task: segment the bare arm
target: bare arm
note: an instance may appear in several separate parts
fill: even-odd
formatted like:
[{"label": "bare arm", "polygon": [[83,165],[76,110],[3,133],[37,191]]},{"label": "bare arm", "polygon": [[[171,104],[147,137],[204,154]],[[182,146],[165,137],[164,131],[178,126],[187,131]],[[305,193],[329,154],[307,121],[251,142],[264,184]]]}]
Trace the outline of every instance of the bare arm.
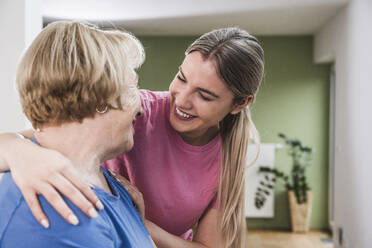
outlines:
[{"label": "bare arm", "polygon": [[151,237],[150,235],[149,237],[150,239],[154,248],[158,248],[157,247],[152,238]]},{"label": "bare arm", "polygon": [[9,166],[8,166],[4,157],[2,153],[2,149],[0,146],[0,173],[2,173],[9,170]]},{"label": "bare arm", "polygon": [[[0,134],[0,171],[11,170],[13,179],[21,191],[36,220],[45,227],[49,227],[49,221],[42,210],[38,201],[37,194],[43,195],[52,206],[71,224],[77,224],[78,220],[72,211],[63,200],[58,191],[67,197],[88,216],[93,217],[97,215],[93,203],[97,208],[102,209],[102,205],[87,183],[82,181],[69,160],[58,152],[40,147],[34,144],[27,139],[18,138],[16,134]],[[33,135],[33,131],[30,130],[20,133],[28,138]]]},{"label": "bare arm", "polygon": [[181,238],[175,235],[169,233],[150,221],[145,220],[145,224],[149,231],[151,236],[159,248],[175,248],[173,247],[182,248],[214,248],[218,247],[219,240],[220,234],[218,230],[217,224],[217,220],[218,210],[211,208],[205,213],[205,215],[200,221],[193,241],[188,241]]},{"label": "bare arm", "polygon": [[[5,134],[0,134],[0,172],[4,172],[10,170],[10,168],[7,162],[7,157],[13,153],[10,151],[18,151],[19,146],[24,142],[29,142],[26,140],[22,141],[22,139],[17,139],[17,134],[13,133],[3,133]],[[34,132],[33,130],[25,130],[18,133],[28,139],[30,139],[31,138]]]}]

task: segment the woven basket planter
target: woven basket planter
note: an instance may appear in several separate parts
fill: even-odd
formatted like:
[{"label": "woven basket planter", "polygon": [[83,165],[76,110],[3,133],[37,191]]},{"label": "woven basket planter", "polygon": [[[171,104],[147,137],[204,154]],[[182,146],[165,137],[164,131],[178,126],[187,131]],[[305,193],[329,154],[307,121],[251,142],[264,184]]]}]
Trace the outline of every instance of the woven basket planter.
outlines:
[{"label": "woven basket planter", "polygon": [[307,201],[306,203],[298,204],[295,195],[293,191],[288,191],[288,197],[290,209],[291,223],[292,231],[298,233],[302,233],[307,232],[309,231],[309,227],[312,211],[312,202],[313,196],[312,191],[307,191]]}]

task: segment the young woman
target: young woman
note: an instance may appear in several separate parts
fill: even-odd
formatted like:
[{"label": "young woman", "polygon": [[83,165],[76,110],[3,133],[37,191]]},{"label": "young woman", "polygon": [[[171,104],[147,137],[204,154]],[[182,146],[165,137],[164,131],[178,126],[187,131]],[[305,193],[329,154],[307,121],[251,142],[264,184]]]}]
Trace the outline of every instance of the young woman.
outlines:
[{"label": "young woman", "polygon": [[[256,38],[238,28],[227,28],[212,31],[201,36],[186,50],[186,56],[169,88],[169,92],[159,92],[141,91],[141,98],[144,115],[135,122],[134,148],[113,160],[106,162],[105,166],[128,178],[132,185],[125,184],[133,194],[137,206],[146,206],[144,213],[145,223],[158,247],[229,247],[238,248],[245,247],[244,184],[245,160],[248,141],[251,137],[258,143],[258,134],[250,116],[250,108],[263,77],[264,59],[263,51]],[[94,203],[98,200],[72,169],[69,161],[59,154],[28,144],[11,134],[3,134],[0,138],[0,157],[4,162],[0,164],[3,169],[10,167],[16,182],[29,202],[30,208],[39,221],[47,219],[35,199],[35,194],[43,194],[48,199],[48,195],[57,189],[71,199],[76,205],[87,213],[92,206],[89,201]],[[55,203],[50,202],[67,220],[72,211],[59,200]],[[67,179],[65,184],[59,185],[49,179],[51,175],[61,175]],[[191,236],[191,228],[198,223],[195,235]],[[23,150],[23,156],[16,154],[19,149]],[[33,165],[32,169],[26,165],[30,160]],[[47,157],[55,157],[46,161],[40,158]],[[33,154],[38,154],[37,158],[33,158]]]}]

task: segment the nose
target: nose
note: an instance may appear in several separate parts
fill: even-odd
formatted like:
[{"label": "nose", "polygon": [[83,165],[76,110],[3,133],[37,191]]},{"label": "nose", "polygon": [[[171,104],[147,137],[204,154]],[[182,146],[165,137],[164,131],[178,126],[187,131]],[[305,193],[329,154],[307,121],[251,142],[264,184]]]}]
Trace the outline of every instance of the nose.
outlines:
[{"label": "nose", "polygon": [[175,105],[183,109],[187,110],[192,108],[192,103],[190,97],[190,93],[189,95],[188,91],[186,87],[182,89],[178,91],[178,92],[175,96]]}]

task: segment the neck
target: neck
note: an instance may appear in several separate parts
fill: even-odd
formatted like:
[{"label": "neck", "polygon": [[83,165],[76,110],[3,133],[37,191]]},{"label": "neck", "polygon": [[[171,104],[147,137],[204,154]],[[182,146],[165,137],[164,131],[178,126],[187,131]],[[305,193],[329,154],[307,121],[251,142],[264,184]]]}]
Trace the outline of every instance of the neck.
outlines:
[{"label": "neck", "polygon": [[219,130],[218,126],[214,126],[199,132],[192,132],[178,133],[184,141],[188,144],[195,146],[203,146],[207,144],[218,135],[219,131]]},{"label": "neck", "polygon": [[69,123],[58,126],[53,126],[45,127],[40,131],[35,133],[35,137],[42,147],[57,151],[70,160],[79,173],[83,180],[93,183],[105,189],[108,189],[106,181],[100,169],[100,163],[104,156],[98,145],[97,138],[89,132],[89,128],[83,128],[82,123]]}]

